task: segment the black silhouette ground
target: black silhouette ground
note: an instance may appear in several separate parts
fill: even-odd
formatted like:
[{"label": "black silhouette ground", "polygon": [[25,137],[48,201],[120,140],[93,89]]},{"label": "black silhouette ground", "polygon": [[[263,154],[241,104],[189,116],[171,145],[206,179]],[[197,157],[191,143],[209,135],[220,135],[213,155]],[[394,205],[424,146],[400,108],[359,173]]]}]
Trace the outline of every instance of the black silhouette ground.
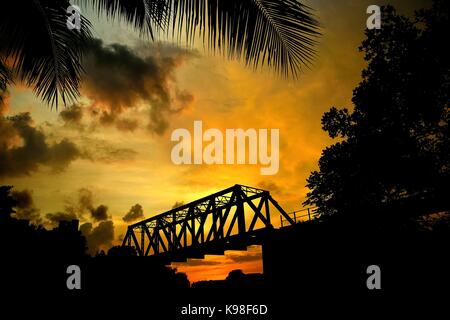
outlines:
[{"label": "black silhouette ground", "polygon": [[[195,283],[189,288],[189,282],[185,276],[149,257],[145,258],[137,257],[133,249],[128,247],[113,247],[106,255],[86,256],[85,241],[77,229],[77,222],[63,222],[56,230],[49,231],[31,226],[25,221],[19,221],[9,216],[11,203],[6,188],[2,188],[2,199],[0,228],[2,257],[1,264],[1,294],[8,305],[14,303],[41,308],[50,302],[51,308],[78,308],[73,312],[81,312],[92,305],[99,314],[114,314],[132,310],[141,305],[152,310],[151,314],[165,315],[161,319],[180,319],[180,310],[185,305],[212,306],[224,309],[226,304],[263,304],[268,306],[269,313],[256,319],[270,319],[312,311],[318,314],[329,314],[336,311],[331,306],[353,311],[353,304],[370,306],[375,305],[382,310],[386,305],[398,307],[398,297],[407,298],[411,301],[431,298],[439,306],[441,298],[449,297],[445,294],[450,286],[450,265],[448,260],[449,220],[441,218],[398,227],[387,227],[339,217],[331,217],[305,223],[281,230],[273,230],[263,247],[265,258],[265,275],[247,275],[235,270],[225,280]],[[66,286],[66,267],[72,264],[79,265],[82,271],[82,290],[68,290]],[[373,264],[380,266],[382,271],[381,280],[382,289],[378,291],[368,290],[366,286],[366,267]],[[29,308],[18,308],[19,312],[30,312]],[[214,319],[230,319],[222,314]]]},{"label": "black silhouette ground", "polygon": [[[369,69],[364,72],[365,79],[355,92],[355,110],[352,114],[334,109],[324,117],[324,128],[333,136],[341,136],[346,140],[326,150],[320,162],[320,171],[310,176],[309,185],[313,191],[309,196],[310,203],[318,205],[324,216],[320,219],[281,230],[274,230],[264,245],[265,273],[262,277],[234,272],[224,281],[198,283],[189,288],[187,278],[153,259],[136,257],[130,248],[112,248],[106,256],[90,257],[86,255],[86,243],[73,222],[64,223],[56,230],[48,231],[10,217],[15,205],[7,187],[0,188],[0,265],[2,308],[18,303],[15,313],[28,312],[41,315],[55,308],[67,308],[61,315],[74,314],[119,318],[119,313],[152,319],[191,319],[180,315],[180,308],[188,304],[223,306],[228,303],[241,304],[267,304],[270,311],[266,317],[239,317],[245,319],[301,319],[307,312],[314,312],[314,319],[324,315],[336,317],[353,313],[364,319],[369,313],[380,312],[386,318],[388,313],[411,313],[420,307],[427,308],[428,315],[448,305],[450,285],[450,227],[448,192],[449,188],[448,75],[448,49],[442,45],[448,31],[448,2],[436,0],[434,9],[420,13],[421,24],[412,24],[388,9],[384,32],[370,33],[364,47],[369,57]],[[66,267],[72,264],[80,265],[82,272],[82,289],[70,291],[66,286]],[[366,285],[368,265],[378,265],[381,269],[381,290],[369,290]],[[361,307],[366,308],[361,314],[356,311]],[[226,318],[222,314],[213,319]]]}]

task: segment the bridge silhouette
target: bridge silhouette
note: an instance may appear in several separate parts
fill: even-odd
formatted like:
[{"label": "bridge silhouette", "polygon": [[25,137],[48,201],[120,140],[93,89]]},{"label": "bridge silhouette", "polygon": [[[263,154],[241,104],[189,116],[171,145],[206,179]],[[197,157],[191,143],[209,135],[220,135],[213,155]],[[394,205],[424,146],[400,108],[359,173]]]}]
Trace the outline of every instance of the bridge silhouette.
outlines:
[{"label": "bridge silhouette", "polygon": [[281,227],[285,228],[296,224],[301,216],[306,216],[311,220],[312,214],[309,208],[306,215],[299,215],[299,211],[288,214],[272,197],[269,191],[237,184],[221,191],[128,226],[122,245],[135,247],[138,256],[155,256],[167,262],[184,262],[191,258],[202,259],[206,254],[223,255],[226,250],[244,250],[251,245],[262,245],[264,261],[264,245],[274,228],[271,222],[271,212],[278,212],[280,216]]}]

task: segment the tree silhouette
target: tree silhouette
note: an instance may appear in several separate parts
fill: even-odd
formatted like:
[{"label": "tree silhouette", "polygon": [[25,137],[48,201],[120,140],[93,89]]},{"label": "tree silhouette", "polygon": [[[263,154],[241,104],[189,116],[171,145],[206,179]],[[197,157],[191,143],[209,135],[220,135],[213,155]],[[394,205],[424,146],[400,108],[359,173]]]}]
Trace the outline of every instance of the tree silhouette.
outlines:
[{"label": "tree silhouette", "polygon": [[137,255],[137,253],[134,247],[128,246],[114,246],[109,249],[107,254],[109,258],[110,257],[136,257]]},{"label": "tree silhouette", "polygon": [[17,201],[12,197],[11,192],[12,186],[0,186],[0,219],[3,219],[10,218],[12,213],[15,213],[14,207],[17,205]]},{"label": "tree silhouette", "polygon": [[368,64],[362,73],[362,81],[353,92],[354,110],[332,108],[322,116],[323,129],[333,138],[339,138],[338,142],[323,150],[319,163],[319,171],[314,171],[306,181],[310,191],[304,204],[318,206],[320,212],[326,215],[337,213],[359,218],[376,217],[381,220],[388,217],[390,221],[398,219],[402,222],[405,217],[444,210],[448,212],[449,208],[445,193],[449,188],[449,64],[449,48],[441,45],[449,26],[449,2],[435,0],[432,9],[417,11],[413,20],[397,14],[393,7],[384,7],[382,13],[382,30],[368,30],[360,48]]},{"label": "tree silhouette", "polygon": [[[212,51],[226,52],[230,58],[243,58],[247,63],[255,67],[261,64],[266,64],[284,75],[292,74],[296,76],[301,67],[310,63],[314,54],[315,37],[318,36],[318,23],[309,8],[293,0],[201,0],[84,0],[85,5],[90,5],[98,14],[105,13],[110,20],[121,19],[134,26],[143,35],[153,39],[155,32],[176,35],[180,39],[182,32],[186,35],[187,42],[191,44],[198,35]],[[75,100],[79,95],[80,77],[83,70],[81,62],[85,47],[82,45],[92,38],[90,22],[82,16],[81,30],[69,30],[66,25],[67,17],[67,9],[70,5],[69,0],[37,0],[24,3],[19,1],[8,1],[3,4],[0,13],[0,90],[4,91],[7,85],[12,83],[15,74],[29,86],[33,87],[35,93],[48,103],[57,106],[60,99],[65,105],[68,100]]]},{"label": "tree silhouette", "polygon": [[66,270],[68,265],[77,264],[84,270],[88,270],[85,275],[89,287],[84,289],[90,294],[96,295],[119,291],[137,290],[143,286],[155,288],[172,292],[179,289],[189,289],[190,283],[185,273],[178,272],[157,259],[138,257],[134,248],[127,246],[117,246],[110,248],[107,254],[102,251],[94,257],[87,254],[87,243],[85,238],[79,230],[79,220],[59,221],[59,225],[51,230],[31,224],[26,220],[20,220],[11,216],[18,204],[14,196],[12,186],[0,186],[0,249],[2,261],[0,265],[0,273],[8,276],[2,278],[2,285],[0,290],[9,293],[18,291],[22,294],[25,287],[28,293],[37,291],[45,287],[49,291],[56,290],[60,293],[67,293],[65,285],[67,276]]}]

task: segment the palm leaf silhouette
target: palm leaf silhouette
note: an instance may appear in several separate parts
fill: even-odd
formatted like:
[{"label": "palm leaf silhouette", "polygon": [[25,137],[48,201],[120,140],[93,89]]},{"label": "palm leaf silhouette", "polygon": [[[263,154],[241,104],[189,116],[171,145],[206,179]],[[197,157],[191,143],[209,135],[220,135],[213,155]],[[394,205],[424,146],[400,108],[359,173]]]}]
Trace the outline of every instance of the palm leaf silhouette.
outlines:
[{"label": "palm leaf silhouette", "polygon": [[1,59],[0,60],[0,108],[4,102],[4,92],[6,91],[8,83],[12,80],[10,80],[11,78],[10,72],[9,70]]},{"label": "palm leaf silhouette", "polygon": [[89,21],[83,18],[81,30],[69,30],[66,25],[67,17],[66,9],[70,5],[69,1],[61,0],[57,1],[51,0],[36,0],[24,2],[16,1],[10,1],[3,3],[0,13],[0,55],[4,61],[9,61],[2,67],[16,75],[28,85],[32,87],[36,94],[49,104],[58,107],[59,99],[65,104],[69,101],[77,98],[79,94],[80,78],[82,70],[81,60],[83,53],[83,44],[91,37]]},{"label": "palm leaf silhouette", "polygon": [[[209,49],[227,54],[228,58],[243,58],[247,64],[252,66],[267,65],[285,76],[292,75],[296,77],[303,67],[310,64],[315,53],[314,47],[319,34],[319,25],[310,8],[294,0],[83,0],[85,4],[91,5],[99,14],[104,13],[107,18],[123,20],[132,25],[143,35],[153,39],[156,31],[174,36],[180,41],[184,33],[187,43],[193,44],[195,37],[200,37]],[[85,43],[92,38],[89,21],[82,16],[81,31],[69,30],[66,26],[66,9],[70,4],[68,0],[29,0],[25,2],[9,1],[3,4],[0,13],[0,89],[5,87],[12,79],[12,74],[16,75],[34,90],[36,94],[49,104],[57,107],[60,100],[65,104],[79,96],[80,77],[83,70],[81,64]]]},{"label": "palm leaf silhouette", "polygon": [[166,23],[169,19],[169,10],[167,0],[83,0],[82,3],[87,6],[91,5],[99,14],[104,13],[108,19],[116,20],[114,19],[122,20],[130,24],[143,35],[150,36],[153,40],[154,36],[154,29],[160,30],[165,28]]},{"label": "palm leaf silhouette", "polygon": [[0,60],[0,104],[2,101],[2,94],[1,96],[2,91],[6,90],[7,85],[11,78],[10,72],[9,70],[1,59]]},{"label": "palm leaf silhouette", "polygon": [[312,14],[311,9],[294,0],[170,0],[168,5],[173,7],[172,26],[181,34],[184,26],[187,41],[192,41],[197,33],[201,35],[206,41],[209,48],[213,50],[219,49],[227,53],[230,58],[239,58],[244,57],[246,63],[255,67],[265,63],[287,77],[289,73],[296,77],[302,66],[310,64],[315,53],[314,46],[316,42],[315,38],[319,35],[319,24]]},{"label": "palm leaf silhouette", "polygon": [[255,66],[266,64],[285,76],[292,75],[296,77],[303,66],[309,65],[312,61],[315,51],[316,38],[320,35],[318,22],[312,13],[312,9],[294,0],[117,0],[85,0],[85,3],[90,3],[99,13],[103,12],[110,18],[116,18],[123,19],[131,24],[141,32],[148,33],[153,37],[154,29],[174,35],[180,40],[183,33],[187,43],[193,43],[196,36],[200,36],[209,49],[213,51],[218,50],[227,54],[229,58],[244,58],[246,63]]}]

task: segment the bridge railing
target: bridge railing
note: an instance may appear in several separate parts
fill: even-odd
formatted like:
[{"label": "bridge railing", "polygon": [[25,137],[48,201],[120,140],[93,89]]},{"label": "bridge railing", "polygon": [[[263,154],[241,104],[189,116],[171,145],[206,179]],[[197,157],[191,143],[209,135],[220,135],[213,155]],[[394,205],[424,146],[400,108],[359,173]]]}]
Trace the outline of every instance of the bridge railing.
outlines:
[{"label": "bridge railing", "polygon": [[[319,217],[320,215],[321,214],[317,212],[318,208],[316,207],[312,207],[310,208],[306,208],[287,213],[288,216],[296,223],[313,220]],[[291,225],[287,219],[280,215],[280,219],[281,227],[285,225]]]}]

